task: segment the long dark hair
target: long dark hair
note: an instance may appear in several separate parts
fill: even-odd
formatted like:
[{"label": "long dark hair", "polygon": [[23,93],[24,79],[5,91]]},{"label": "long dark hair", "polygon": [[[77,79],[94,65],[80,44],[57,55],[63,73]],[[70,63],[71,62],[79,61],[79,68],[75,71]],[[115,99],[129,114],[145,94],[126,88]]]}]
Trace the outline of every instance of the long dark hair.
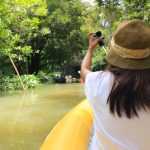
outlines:
[{"label": "long dark hair", "polygon": [[107,69],[114,75],[114,83],[112,89],[108,98],[107,103],[108,103],[110,108],[110,112],[113,114],[117,113],[118,116],[121,117],[123,112],[129,118],[133,118],[131,117],[136,116],[138,117],[138,111],[142,109],[146,111],[148,109],[150,109],[150,69],[142,70],[131,70],[123,69],[110,65],[109,66]]}]

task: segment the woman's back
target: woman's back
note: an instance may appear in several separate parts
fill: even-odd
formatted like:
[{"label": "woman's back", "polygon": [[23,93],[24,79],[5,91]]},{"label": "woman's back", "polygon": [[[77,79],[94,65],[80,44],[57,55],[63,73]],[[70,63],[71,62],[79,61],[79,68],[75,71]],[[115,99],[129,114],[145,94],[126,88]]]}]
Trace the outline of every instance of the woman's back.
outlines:
[{"label": "woman's back", "polygon": [[98,150],[102,149],[107,150],[125,149],[134,150],[146,150],[150,149],[150,83],[150,28],[148,24],[141,20],[135,19],[133,20],[124,22],[118,27],[113,35],[109,46],[109,50],[106,55],[106,59],[109,65],[106,71],[91,72],[90,69],[92,55],[96,46],[102,39],[99,38],[95,39],[95,34],[90,36],[89,41],[89,47],[86,55],[82,63],[81,69],[82,79],[85,80],[85,93],[90,102],[94,116],[94,135],[92,138],[91,150]]},{"label": "woman's back", "polygon": [[85,93],[90,102],[94,116],[94,134],[92,142],[92,149],[95,150],[105,149],[108,150],[123,149],[136,150],[140,149],[141,150],[149,150],[150,146],[150,136],[149,132],[150,126],[150,111],[142,111],[142,110],[138,112],[139,117],[134,117],[130,119],[124,114],[123,114],[121,118],[116,114],[114,115],[110,113],[109,106],[107,103],[107,100],[109,96],[111,89],[113,85],[114,77],[112,73],[108,71],[100,71],[96,72],[92,72],[87,75],[85,83]]}]

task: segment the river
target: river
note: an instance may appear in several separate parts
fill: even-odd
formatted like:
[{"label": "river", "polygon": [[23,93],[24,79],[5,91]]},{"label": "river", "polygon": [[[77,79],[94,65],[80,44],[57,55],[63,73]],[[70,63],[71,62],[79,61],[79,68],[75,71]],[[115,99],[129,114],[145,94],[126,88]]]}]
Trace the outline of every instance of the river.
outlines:
[{"label": "river", "polygon": [[85,98],[83,91],[83,84],[56,84],[44,86],[34,90],[30,90],[26,92],[21,92],[17,91],[12,93],[5,93],[1,94],[0,99],[0,150],[38,150],[48,134],[57,122],[71,109],[81,101]]}]

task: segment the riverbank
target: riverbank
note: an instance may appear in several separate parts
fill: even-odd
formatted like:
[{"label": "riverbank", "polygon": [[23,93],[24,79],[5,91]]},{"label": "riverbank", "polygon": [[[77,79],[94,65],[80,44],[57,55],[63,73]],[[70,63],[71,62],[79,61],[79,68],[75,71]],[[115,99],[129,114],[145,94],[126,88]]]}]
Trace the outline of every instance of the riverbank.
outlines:
[{"label": "riverbank", "polygon": [[[29,89],[33,89],[37,87],[39,87],[39,85],[44,84],[61,83],[66,83],[68,81],[69,81],[68,83],[79,83],[79,79],[75,78],[71,76],[69,77],[72,77],[68,80],[67,76],[61,75],[60,73],[56,72],[47,74],[41,71],[42,72],[40,72],[36,75],[21,75],[21,79],[23,83],[24,87],[26,90]],[[13,75],[11,76],[1,76],[0,79],[0,91],[10,91],[19,90],[23,90],[22,84],[21,84],[19,79],[17,75]]]}]

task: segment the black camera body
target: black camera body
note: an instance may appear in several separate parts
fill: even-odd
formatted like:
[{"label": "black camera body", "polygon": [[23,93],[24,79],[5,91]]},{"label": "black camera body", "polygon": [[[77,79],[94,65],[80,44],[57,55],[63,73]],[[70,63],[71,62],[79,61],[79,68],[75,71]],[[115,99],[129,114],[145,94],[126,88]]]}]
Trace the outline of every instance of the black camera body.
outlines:
[{"label": "black camera body", "polygon": [[[102,35],[101,31],[98,31],[94,33],[94,37],[96,37],[100,38]],[[103,46],[104,46],[104,40],[103,42],[104,38],[105,37],[102,37],[100,42],[98,43],[100,47]]]}]

